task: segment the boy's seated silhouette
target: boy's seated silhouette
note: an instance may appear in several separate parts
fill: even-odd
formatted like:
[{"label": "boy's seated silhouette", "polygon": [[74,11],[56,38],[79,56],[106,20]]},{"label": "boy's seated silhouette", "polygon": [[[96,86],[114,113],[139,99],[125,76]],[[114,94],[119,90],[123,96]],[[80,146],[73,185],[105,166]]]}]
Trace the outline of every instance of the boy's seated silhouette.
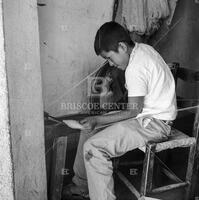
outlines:
[{"label": "boy's seated silhouette", "polygon": [[[175,82],[169,68],[163,59],[153,47],[143,44],[134,43],[124,28],[120,25],[114,22],[107,22],[101,26],[96,35],[94,46],[96,54],[101,56],[108,61],[111,66],[117,67],[125,71],[125,86],[128,92],[128,102],[126,110],[106,115],[89,116],[79,122],[86,128],[81,133],[76,156],[74,166],[74,176],[71,183],[63,190],[63,195],[67,196],[71,199],[73,195],[79,195],[85,197],[89,196],[91,200],[112,200],[116,199],[114,192],[114,181],[112,177],[113,169],[111,158],[120,156],[131,150],[145,146],[146,142],[153,140],[166,139],[170,132],[170,126],[165,122],[174,120],[176,116]],[[100,130],[95,127],[104,125],[111,123],[113,124]]]}]

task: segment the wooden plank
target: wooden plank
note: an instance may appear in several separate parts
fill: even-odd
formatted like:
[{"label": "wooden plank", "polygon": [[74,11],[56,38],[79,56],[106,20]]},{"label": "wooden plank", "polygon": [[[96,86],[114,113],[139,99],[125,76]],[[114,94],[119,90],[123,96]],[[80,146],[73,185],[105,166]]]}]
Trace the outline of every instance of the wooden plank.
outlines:
[{"label": "wooden plank", "polygon": [[139,200],[162,200],[160,199],[150,197],[143,196],[138,199]]},{"label": "wooden plank", "polygon": [[50,190],[50,199],[53,200],[61,200],[61,196],[62,190],[64,173],[63,173],[65,170],[65,163],[67,144],[67,137],[60,137],[56,139],[55,140],[53,146],[53,158],[51,175]]},{"label": "wooden plank", "polygon": [[191,185],[190,197],[199,196],[199,189],[198,191],[199,183],[199,176],[198,178],[199,174],[199,109],[198,107],[195,117],[193,131],[193,135],[196,139],[196,151],[195,155],[194,160],[193,172],[194,176],[192,176]]},{"label": "wooden plank", "polygon": [[194,137],[188,137],[190,138],[178,139],[174,140],[165,142],[163,143],[158,143],[156,148],[155,152],[160,152],[164,150],[178,148],[178,147],[183,148],[189,147],[195,145],[196,141]]},{"label": "wooden plank", "polygon": [[0,199],[4,200],[9,199],[9,200],[13,200],[15,199],[14,194],[14,178],[13,176],[16,169],[14,171],[14,167],[16,167],[16,163],[13,163],[13,159],[11,151],[13,147],[11,144],[12,142],[10,135],[15,135],[15,132],[10,132],[10,128],[11,126],[9,122],[9,115],[13,115],[10,112],[10,106],[12,106],[8,104],[8,99],[11,95],[8,92],[8,81],[6,71],[7,73],[7,59],[5,62],[5,46],[4,41],[5,37],[4,32],[5,24],[3,18],[6,16],[3,16],[5,11],[3,8],[2,4],[4,3],[3,0],[0,0],[0,55],[0,75],[1,79],[0,89],[1,93],[0,102],[0,111],[1,109],[0,116],[0,133],[1,137],[0,142]]},{"label": "wooden plank", "polygon": [[191,147],[190,148],[188,162],[186,177],[186,182],[190,183],[189,184],[186,188],[186,195],[185,199],[188,200],[191,198],[189,197],[193,195],[190,193],[191,191],[191,182],[193,173],[193,169],[195,156],[196,149],[196,145],[195,145]]},{"label": "wooden plank", "polygon": [[[151,146],[150,144],[150,149],[149,149],[150,151],[150,155],[149,166],[148,170],[147,185],[146,192],[151,191],[152,189],[153,172],[154,166],[155,149],[155,147],[157,146],[153,144]],[[148,146],[146,147],[149,148]]]},{"label": "wooden plank", "polygon": [[143,172],[141,182],[141,187],[140,192],[141,190],[141,195],[145,196],[148,191],[152,189],[152,180],[153,172],[154,158],[154,154],[155,156],[154,152],[156,145],[154,144],[148,144],[146,149],[145,160],[144,158]]},{"label": "wooden plank", "polygon": [[184,187],[188,185],[188,183],[187,182],[183,182],[181,183],[171,184],[169,185],[157,188],[156,188],[149,192],[150,193],[155,193],[153,194],[158,193],[159,193],[174,189],[181,187]]},{"label": "wooden plank", "polygon": [[[3,26],[1,29],[5,35],[5,58],[0,59],[2,62],[6,59],[6,74],[8,86],[3,90],[0,88],[2,100],[4,92],[8,92],[8,99],[9,101],[6,106],[9,106],[9,122],[10,133],[7,137],[11,139],[11,147],[10,149],[12,157],[14,181],[13,185],[14,189],[15,200],[47,200],[46,167],[45,163],[44,138],[43,107],[42,85],[42,81],[40,61],[40,46],[38,20],[37,0],[23,1],[18,0],[14,1],[9,1],[1,0],[1,4],[3,16]],[[0,194],[0,199],[3,200],[10,199],[8,195],[5,198]],[[0,184],[0,193],[7,188],[1,188],[1,183]],[[4,81],[1,75],[1,87]],[[1,182],[5,179],[1,176],[0,176],[0,182]],[[1,63],[1,70],[3,70],[3,63]],[[1,133],[1,142],[4,141]],[[3,45],[3,40],[1,40],[0,45]],[[1,150],[0,154],[6,153]],[[6,112],[1,109],[1,113]],[[3,122],[2,115],[1,117],[1,122]],[[3,163],[5,161],[0,158]],[[2,167],[0,167],[0,171],[2,171]]]},{"label": "wooden plank", "polygon": [[[195,117],[193,131],[193,136],[196,137],[198,143],[199,129],[199,108],[198,106],[197,111]],[[199,101],[198,104],[199,106]]]}]

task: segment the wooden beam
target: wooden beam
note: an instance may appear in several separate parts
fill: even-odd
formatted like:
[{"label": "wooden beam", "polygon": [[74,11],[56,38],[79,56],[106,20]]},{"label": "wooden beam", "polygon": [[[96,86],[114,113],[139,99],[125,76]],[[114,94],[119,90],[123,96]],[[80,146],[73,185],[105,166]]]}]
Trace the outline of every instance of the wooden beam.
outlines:
[{"label": "wooden beam", "polygon": [[10,135],[9,118],[8,94],[7,84],[8,80],[7,79],[5,57],[5,45],[4,40],[5,38],[4,33],[3,12],[2,0],[0,0],[0,91],[1,95],[0,100],[0,199],[5,200],[14,200],[14,189],[13,168],[13,164],[11,152],[11,139]]},{"label": "wooden beam", "polygon": [[190,197],[199,196],[199,190],[198,192],[199,182],[199,108],[198,108],[196,113],[194,122],[193,133],[192,135],[196,138],[196,151],[194,159],[193,173],[194,175],[192,176],[191,183],[191,188]]},{"label": "wooden beam", "polygon": [[141,187],[140,191],[141,195],[145,196],[147,192],[151,190],[152,188],[152,182],[153,172],[154,160],[156,144],[154,143],[150,144],[149,142],[147,145],[145,156],[143,168],[143,172],[141,182]]},{"label": "wooden beam", "polygon": [[153,189],[151,192],[148,193],[155,193],[153,194],[158,193],[159,193],[174,189],[187,186],[189,183],[183,182],[182,183],[178,183],[165,186]]},{"label": "wooden beam", "polygon": [[[14,168],[13,172],[14,178],[14,190],[15,200],[47,200],[46,170],[45,159],[44,130],[42,84],[40,60],[40,48],[37,5],[37,0],[33,0],[23,1],[19,0],[11,1],[3,0],[3,16],[5,40],[5,50],[6,70],[8,81],[8,91],[9,120],[11,139],[12,144],[11,149]],[[7,198],[0,198],[4,200],[9,198]]]},{"label": "wooden beam", "polygon": [[51,173],[50,188],[50,200],[61,200],[61,196],[63,183],[63,179],[65,172],[65,161],[66,157],[67,141],[67,137],[60,137],[56,139],[55,140],[53,146],[53,160],[52,164],[53,164]]}]

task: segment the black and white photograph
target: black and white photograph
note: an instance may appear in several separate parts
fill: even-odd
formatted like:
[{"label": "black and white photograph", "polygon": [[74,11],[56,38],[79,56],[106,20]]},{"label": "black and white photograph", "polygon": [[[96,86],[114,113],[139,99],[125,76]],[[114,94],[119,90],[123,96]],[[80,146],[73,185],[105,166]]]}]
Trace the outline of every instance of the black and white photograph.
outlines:
[{"label": "black and white photograph", "polygon": [[0,200],[199,200],[199,0],[13,0],[0,0]]}]

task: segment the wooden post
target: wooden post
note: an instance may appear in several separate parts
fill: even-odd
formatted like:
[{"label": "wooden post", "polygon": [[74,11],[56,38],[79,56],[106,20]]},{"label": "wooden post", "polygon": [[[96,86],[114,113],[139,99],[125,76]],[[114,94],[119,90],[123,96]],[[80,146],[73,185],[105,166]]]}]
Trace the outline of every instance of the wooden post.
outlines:
[{"label": "wooden post", "polygon": [[154,161],[155,151],[155,144],[149,144],[151,143],[147,144],[146,152],[144,161],[143,170],[142,178],[141,183],[141,191],[140,189],[141,196],[145,196],[147,192],[152,190],[152,186],[153,170]]},{"label": "wooden post", "polygon": [[[42,86],[40,60],[40,49],[38,23],[37,0],[31,0],[25,1],[19,0],[11,1],[3,0],[3,13],[5,41],[5,56],[6,70],[8,81],[8,96],[11,139],[11,150],[14,168],[13,172],[14,178],[14,190],[15,200],[47,200],[47,195],[46,173],[45,158],[44,135],[43,103],[42,94]],[[0,198],[3,200],[8,200],[8,198]],[[5,152],[1,152],[3,155]]]},{"label": "wooden post", "polygon": [[0,0],[0,199],[5,200],[14,200],[13,175],[13,166],[11,152],[10,130],[9,125],[9,116],[8,97],[7,78],[6,74],[5,55],[4,43],[4,39],[3,26],[4,28],[3,19],[2,4],[2,0]]},{"label": "wooden post", "polygon": [[[194,160],[193,173],[193,177],[192,175],[190,182],[191,180],[191,191],[189,195],[191,199],[192,198],[199,197],[199,193],[198,189],[199,185],[199,176],[198,178],[199,174],[199,107],[198,107],[196,112],[197,112],[195,116],[193,131],[193,136],[196,137],[196,151]],[[198,104],[199,106],[199,102],[198,100]]]},{"label": "wooden post", "polygon": [[55,140],[53,146],[53,160],[52,164],[53,164],[51,173],[50,188],[50,200],[61,200],[62,189],[63,183],[63,178],[66,173],[67,173],[67,169],[65,169],[66,152],[67,146],[67,137],[60,137],[56,139]]}]

